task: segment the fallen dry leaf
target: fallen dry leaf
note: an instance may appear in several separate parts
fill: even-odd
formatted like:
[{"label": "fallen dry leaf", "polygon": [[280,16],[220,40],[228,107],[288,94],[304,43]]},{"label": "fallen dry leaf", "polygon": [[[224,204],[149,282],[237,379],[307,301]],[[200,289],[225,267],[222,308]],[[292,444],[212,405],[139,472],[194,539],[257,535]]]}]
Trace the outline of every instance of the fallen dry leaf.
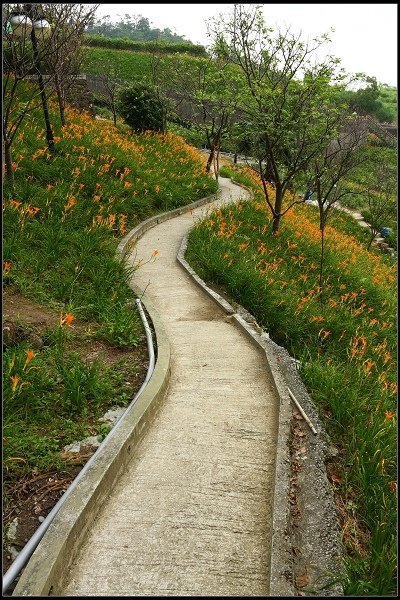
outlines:
[{"label": "fallen dry leaf", "polygon": [[309,582],[309,578],[306,572],[305,574],[297,577],[296,580],[296,586],[301,587],[305,587]]}]

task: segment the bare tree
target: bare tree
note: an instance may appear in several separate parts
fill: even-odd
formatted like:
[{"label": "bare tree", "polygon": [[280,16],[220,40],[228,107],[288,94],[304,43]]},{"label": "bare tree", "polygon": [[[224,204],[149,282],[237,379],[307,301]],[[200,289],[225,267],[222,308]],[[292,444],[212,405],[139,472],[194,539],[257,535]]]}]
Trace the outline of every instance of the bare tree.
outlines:
[{"label": "bare tree", "polygon": [[[175,111],[181,119],[200,128],[204,133],[210,153],[207,160],[206,169],[208,173],[216,157],[217,161],[222,140],[233,120],[237,105],[236,86],[237,74],[232,71],[224,60],[216,60],[211,57],[193,61],[184,56],[169,58],[160,74],[160,82],[162,77],[166,97],[170,98]],[[215,174],[218,178],[217,168]]]},{"label": "bare tree", "polygon": [[325,230],[328,218],[332,208],[343,198],[347,195],[356,193],[347,183],[346,178],[353,169],[360,165],[363,160],[357,152],[364,138],[364,131],[360,123],[360,118],[352,116],[340,119],[340,132],[337,138],[331,140],[326,149],[310,161],[308,172],[309,188],[315,195],[319,211],[319,223],[321,235],[320,269],[319,274],[319,295],[321,303],[323,302],[323,273],[325,250]]},{"label": "bare tree", "polygon": [[[21,124],[28,113],[40,101],[42,105],[46,128],[46,138],[50,151],[54,146],[54,139],[47,106],[47,93],[56,79],[60,77],[61,57],[67,55],[73,39],[77,42],[81,35],[89,13],[93,14],[94,9],[76,9],[85,5],[67,5],[72,7],[69,12],[60,9],[57,13],[55,5],[35,4],[6,4],[2,10],[4,36],[3,47],[3,144],[6,177],[13,182],[13,165],[11,147]],[[37,35],[33,28],[30,36],[18,36],[13,33],[10,20],[13,14],[24,15],[32,19],[45,18],[51,24],[48,37]],[[35,77],[38,83],[38,89],[31,87],[25,90],[25,100],[21,103],[19,91],[22,82]],[[42,69],[47,69],[46,77],[43,77]],[[74,22],[74,15],[80,17]]]},{"label": "bare tree", "polygon": [[54,4],[43,4],[44,12],[51,23],[58,23],[50,40],[51,50],[47,57],[46,63],[48,71],[52,74],[58,101],[60,116],[62,125],[66,124],[65,112],[66,96],[68,91],[73,85],[81,71],[83,60],[83,53],[82,48],[85,29],[92,21],[99,4],[88,5],[80,4]]},{"label": "bare tree", "polygon": [[[8,4],[3,7],[3,29],[5,33],[3,43],[3,141],[5,168],[5,176],[13,183],[14,179],[11,147],[22,122],[30,110],[41,101],[43,107],[46,124],[46,134],[49,148],[51,148],[54,142],[47,109],[47,100],[45,92],[45,86],[39,65],[46,57],[48,53],[48,46],[42,39],[38,39],[24,35],[18,36],[13,33],[10,22],[11,17],[18,14],[28,16],[27,8],[17,4]],[[18,92],[22,81],[37,76],[38,88],[32,86],[29,91],[25,90],[24,102],[20,101]]]}]

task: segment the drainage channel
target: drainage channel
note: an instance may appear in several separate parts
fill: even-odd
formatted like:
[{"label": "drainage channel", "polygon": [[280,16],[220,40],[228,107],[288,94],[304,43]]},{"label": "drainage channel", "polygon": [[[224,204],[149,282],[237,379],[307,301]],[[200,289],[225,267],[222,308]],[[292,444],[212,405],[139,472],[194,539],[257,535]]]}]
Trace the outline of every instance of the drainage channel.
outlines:
[{"label": "drainage channel", "polygon": [[8,590],[10,586],[25,566],[41,540],[54,518],[69,496],[76,488],[80,481],[85,475],[92,464],[96,459],[99,452],[102,449],[108,444],[110,439],[124,419],[124,418],[136,403],[139,397],[146,386],[154,370],[155,364],[155,354],[152,333],[140,299],[136,299],[136,304],[145,329],[146,336],[149,355],[149,363],[146,377],[140,388],[129,405],[106,437],[92,456],[87,462],[68,488],[24,547],[20,552],[3,577],[3,594]]}]

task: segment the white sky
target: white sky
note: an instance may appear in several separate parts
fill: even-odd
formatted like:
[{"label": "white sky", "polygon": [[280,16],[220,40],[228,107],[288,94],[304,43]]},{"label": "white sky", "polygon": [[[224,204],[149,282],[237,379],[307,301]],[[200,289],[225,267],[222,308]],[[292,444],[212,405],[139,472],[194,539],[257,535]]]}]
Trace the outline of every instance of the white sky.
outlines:
[{"label": "white sky", "polygon": [[[290,26],[292,33],[302,32],[303,40],[328,32],[332,26],[335,30],[330,37],[332,42],[324,46],[326,54],[332,54],[341,59],[341,65],[349,73],[364,72],[368,75],[377,77],[378,82],[397,87],[397,4],[263,4],[266,23],[275,29]],[[111,21],[117,21],[126,14],[143,16],[148,18],[152,26],[161,29],[167,28],[193,42],[205,45],[209,43],[206,33],[206,19],[231,10],[234,4],[195,4],[101,4],[96,13],[97,19],[109,14]]]}]

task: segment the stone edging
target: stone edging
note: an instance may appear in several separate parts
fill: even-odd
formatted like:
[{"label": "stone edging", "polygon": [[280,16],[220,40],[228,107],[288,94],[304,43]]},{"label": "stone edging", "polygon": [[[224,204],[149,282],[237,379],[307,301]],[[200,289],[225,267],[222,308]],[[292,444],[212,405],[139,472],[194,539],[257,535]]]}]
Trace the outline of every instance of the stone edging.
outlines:
[{"label": "stone edging", "polygon": [[279,399],[279,406],[274,498],[273,505],[270,574],[270,587],[269,596],[295,596],[291,577],[292,567],[292,547],[290,535],[290,517],[288,499],[289,493],[290,451],[288,441],[290,437],[290,422],[292,413],[290,397],[288,395],[286,386],[272,349],[268,342],[268,334],[260,333],[248,322],[221,296],[209,287],[205,283],[190,266],[184,257],[187,249],[187,235],[182,242],[177,256],[177,260],[204,292],[214,300],[251,339],[255,345],[259,346],[265,352],[268,371],[272,382]]}]

